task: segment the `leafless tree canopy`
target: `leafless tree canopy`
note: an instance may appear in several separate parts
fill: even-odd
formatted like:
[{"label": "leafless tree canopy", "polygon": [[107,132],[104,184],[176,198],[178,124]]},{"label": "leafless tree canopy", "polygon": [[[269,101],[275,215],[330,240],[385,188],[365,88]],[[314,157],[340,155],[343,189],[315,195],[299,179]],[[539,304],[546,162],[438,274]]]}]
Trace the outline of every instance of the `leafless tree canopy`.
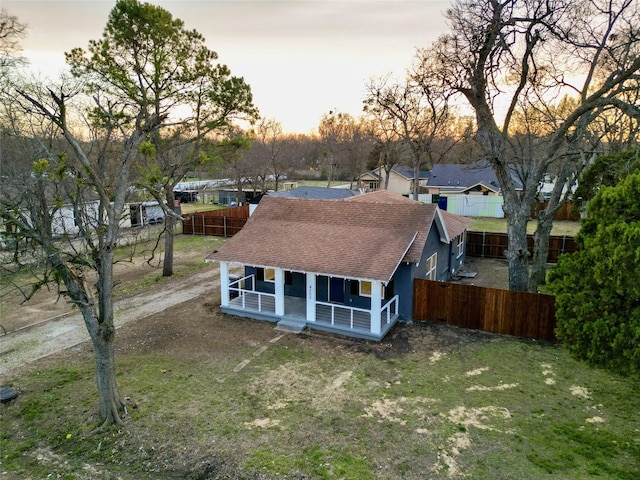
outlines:
[{"label": "leafless tree canopy", "polygon": [[[563,0],[534,0],[525,2],[513,0],[456,0],[446,14],[452,32],[443,36],[431,47],[418,52],[417,61],[437,65],[434,70],[451,91],[460,94],[474,110],[477,125],[476,138],[485,156],[491,163],[501,183],[509,225],[510,245],[508,251],[510,288],[519,290],[534,289],[541,280],[548,239],[554,213],[566,198],[567,187],[574,182],[595,151],[609,148],[602,141],[604,133],[595,129],[605,127],[604,119],[615,118],[614,110],[627,117],[637,119],[640,112],[637,103],[640,36],[638,21],[640,14],[637,0],[589,0],[582,2]],[[556,185],[547,207],[539,212],[533,267],[530,273],[525,233],[531,204],[535,201],[539,183],[549,171],[557,175]],[[523,192],[517,191],[515,177],[523,183]]]}]

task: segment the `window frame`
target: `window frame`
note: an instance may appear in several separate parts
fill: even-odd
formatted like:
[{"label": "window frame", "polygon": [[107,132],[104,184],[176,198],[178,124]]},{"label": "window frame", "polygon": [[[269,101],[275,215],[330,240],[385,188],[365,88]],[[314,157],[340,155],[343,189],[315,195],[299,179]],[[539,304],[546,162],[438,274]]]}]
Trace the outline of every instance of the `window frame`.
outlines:
[{"label": "window frame", "polygon": [[263,280],[264,282],[275,283],[275,268],[271,267],[265,267],[263,276],[264,274]]},{"label": "window frame", "polygon": [[[371,281],[364,281],[362,280],[358,282],[359,284],[359,296],[364,297],[371,297],[372,293],[373,285]],[[369,285],[368,286],[368,293],[367,293],[365,288],[363,291],[363,285],[365,284]]]},{"label": "window frame", "polygon": [[[425,278],[429,280],[437,280],[437,252],[435,252],[425,260]],[[433,263],[433,265],[430,264]]]},{"label": "window frame", "polygon": [[464,249],[466,240],[466,231],[464,231],[457,237],[456,250],[457,253],[456,258],[457,258],[461,257],[464,253]]}]

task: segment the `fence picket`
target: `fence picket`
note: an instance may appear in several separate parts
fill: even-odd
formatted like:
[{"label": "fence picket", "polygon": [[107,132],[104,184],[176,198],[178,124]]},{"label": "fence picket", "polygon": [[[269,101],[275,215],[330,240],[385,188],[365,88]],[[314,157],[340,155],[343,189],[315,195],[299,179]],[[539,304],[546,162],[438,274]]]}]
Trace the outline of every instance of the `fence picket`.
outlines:
[{"label": "fence picket", "polygon": [[512,291],[467,285],[416,279],[414,283],[414,320],[442,322],[459,327],[478,329],[491,332],[551,341],[555,341],[555,297],[546,295]]},{"label": "fence picket", "polygon": [[[508,246],[508,235],[504,233],[467,231],[466,238],[466,255],[469,256],[495,258],[506,258],[504,253]],[[577,251],[577,245],[573,237],[561,236],[550,236],[547,261],[550,263],[556,263],[559,256],[564,253],[571,253]],[[533,235],[527,235],[528,250],[532,253],[533,247]]]}]

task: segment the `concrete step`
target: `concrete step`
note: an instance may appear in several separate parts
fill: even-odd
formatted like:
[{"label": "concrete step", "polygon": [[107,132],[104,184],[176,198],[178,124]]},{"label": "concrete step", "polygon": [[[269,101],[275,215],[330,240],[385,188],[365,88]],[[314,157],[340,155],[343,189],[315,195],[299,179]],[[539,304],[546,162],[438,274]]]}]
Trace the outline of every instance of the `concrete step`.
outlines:
[{"label": "concrete step", "polygon": [[284,318],[277,322],[275,329],[278,330],[296,333],[300,333],[302,331],[306,328],[306,322],[303,320],[288,319]]}]

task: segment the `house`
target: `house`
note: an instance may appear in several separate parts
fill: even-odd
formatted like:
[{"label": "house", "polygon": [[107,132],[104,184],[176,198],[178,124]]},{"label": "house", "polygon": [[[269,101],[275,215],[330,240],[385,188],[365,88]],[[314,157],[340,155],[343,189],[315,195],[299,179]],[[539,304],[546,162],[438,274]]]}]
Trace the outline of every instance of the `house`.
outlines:
[{"label": "house", "polygon": [[[409,195],[413,193],[415,175],[413,167],[398,165],[394,165],[389,174],[389,182],[387,188],[388,191],[402,195]],[[378,169],[360,175],[359,180],[359,185],[367,191],[373,191],[383,189],[385,185],[386,171],[381,167],[376,168]],[[418,180],[420,186],[426,186],[430,173],[426,171],[421,171]]]},{"label": "house", "polygon": [[[433,166],[427,184],[428,193],[444,195],[465,194],[486,195],[493,196],[501,194],[501,188],[497,177],[492,167],[486,161],[474,164],[437,164]],[[512,177],[516,186],[516,190],[522,190],[522,184],[515,174]]]},{"label": "house", "polygon": [[275,192],[268,192],[253,198],[249,202],[251,216],[262,199],[265,195],[295,198],[301,198],[321,200],[332,200],[348,198],[360,194],[360,191],[347,189],[307,186],[302,186],[287,190],[283,190]]},{"label": "house", "polygon": [[[367,339],[380,340],[397,321],[412,319],[414,278],[448,280],[464,263],[465,232],[471,220],[440,210],[436,204],[423,204],[386,191],[378,191],[338,200],[318,200],[272,196],[265,196],[242,230],[206,258],[220,263],[221,308],[224,313],[275,322],[281,327],[300,330],[306,327]],[[240,277],[230,276],[234,266],[239,266]]]},{"label": "house", "polygon": [[437,164],[432,167],[430,178],[427,183],[428,193],[445,195],[458,194],[497,195],[500,193],[500,185],[493,169],[489,165],[483,164]]}]

